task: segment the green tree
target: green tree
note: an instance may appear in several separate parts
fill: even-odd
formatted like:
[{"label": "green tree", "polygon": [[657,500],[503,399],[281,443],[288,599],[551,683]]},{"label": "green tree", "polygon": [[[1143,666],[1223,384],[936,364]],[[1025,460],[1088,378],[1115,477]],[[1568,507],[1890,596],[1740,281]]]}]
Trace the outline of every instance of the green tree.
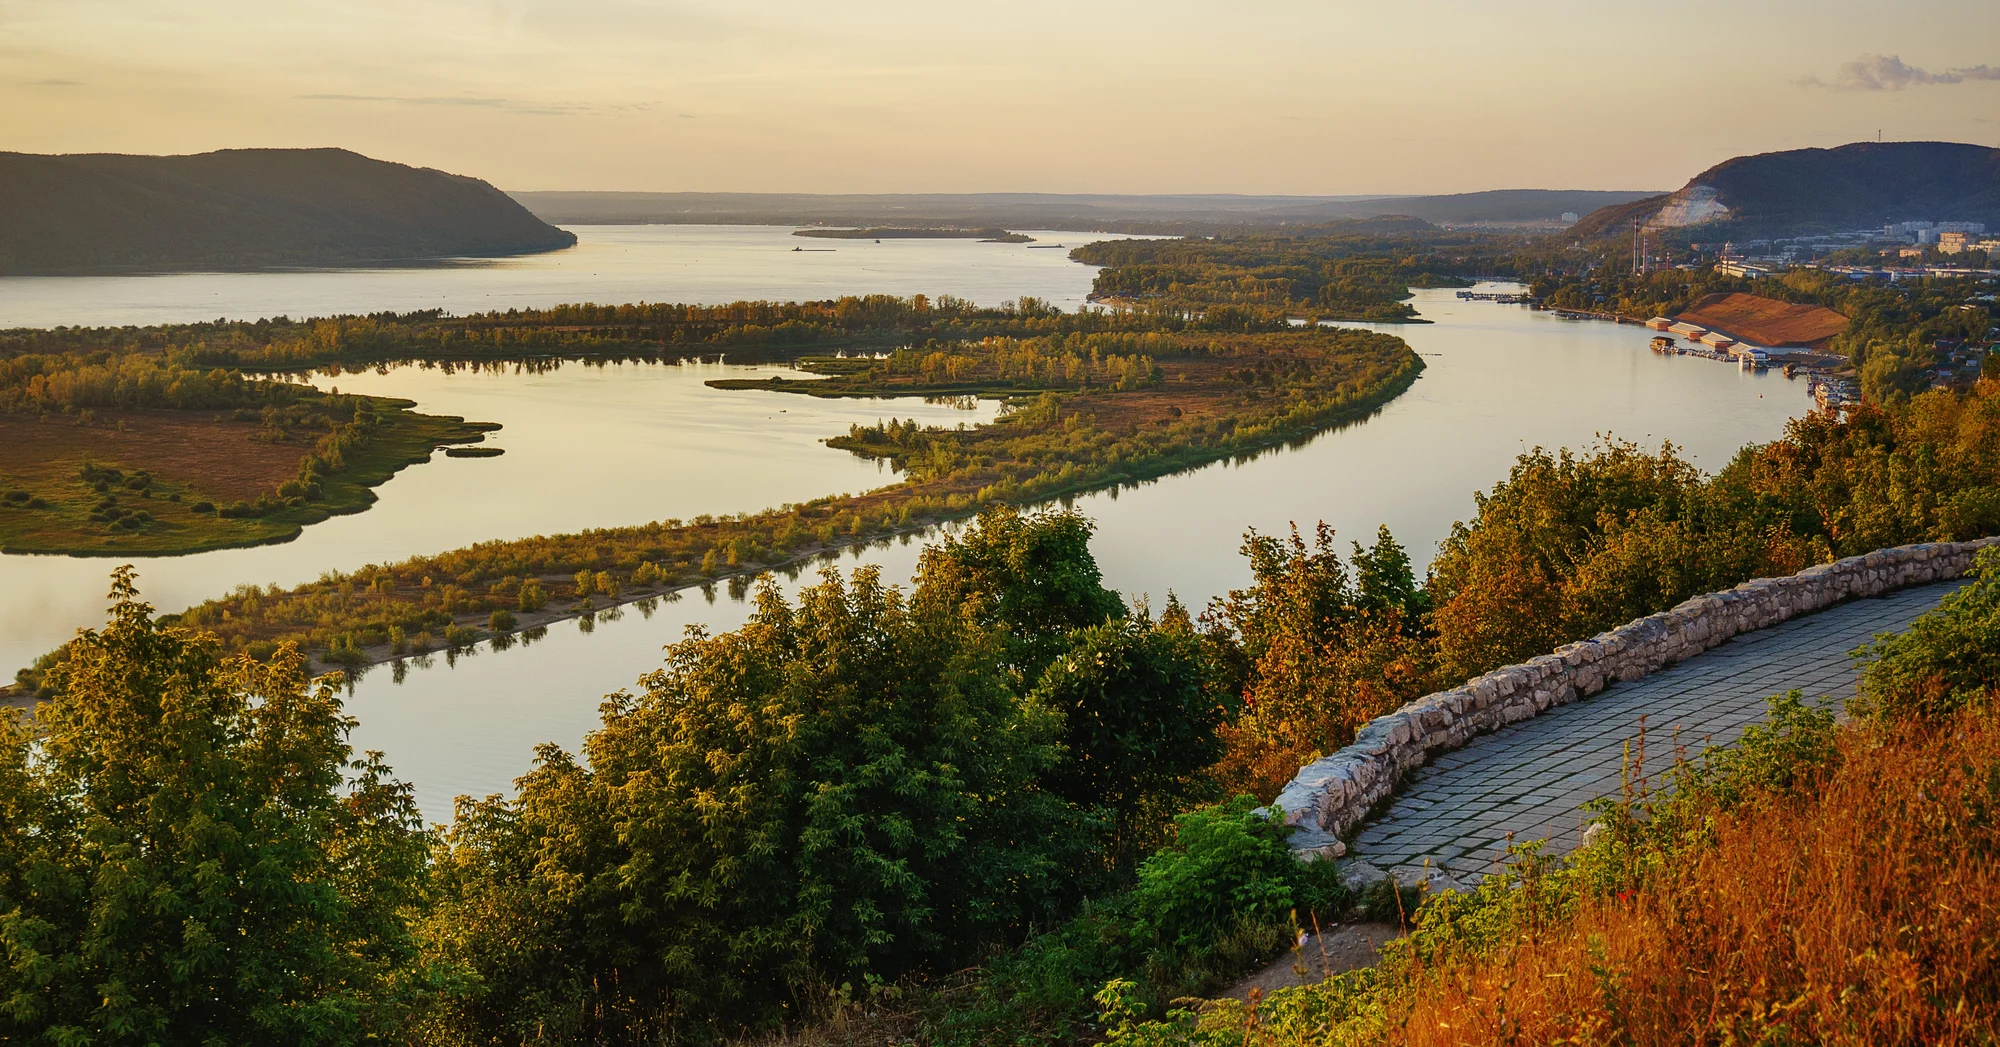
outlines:
[{"label": "green tree", "polygon": [[1121,597],[1101,584],[1101,573],[1088,547],[1093,524],[1075,510],[1029,514],[1000,504],[982,512],[975,527],[956,537],[948,535],[925,552],[920,570],[925,584],[968,601],[979,620],[1002,627],[1007,661],[1029,685],[1067,645],[1070,631],[1096,626],[1127,613]]},{"label": "green tree", "polygon": [[408,788],[392,780],[377,753],[355,760],[346,740],[354,722],[340,712],[337,678],[308,684],[301,656],[288,644],[266,664],[223,655],[214,639],[158,624],[137,597],[129,567],[114,573],[111,620],[105,630],[81,632],[52,674],[57,696],[42,706],[33,731],[18,718],[6,725],[0,761],[0,933],[9,961],[0,971],[0,1040],[50,1044],[347,1044],[390,1036],[426,989],[402,912],[419,897],[428,843]]},{"label": "green tree", "polygon": [[1030,698],[1062,718],[1063,759],[1049,777],[1051,789],[1075,806],[1105,811],[1112,828],[1111,865],[1126,868],[1136,856],[1158,842],[1158,830],[1191,799],[1205,798],[1212,788],[1204,771],[1224,755],[1217,729],[1234,711],[1235,701],[1205,657],[1202,643],[1177,605],[1156,624],[1135,615],[1073,632],[1068,649],[1048,666]]}]

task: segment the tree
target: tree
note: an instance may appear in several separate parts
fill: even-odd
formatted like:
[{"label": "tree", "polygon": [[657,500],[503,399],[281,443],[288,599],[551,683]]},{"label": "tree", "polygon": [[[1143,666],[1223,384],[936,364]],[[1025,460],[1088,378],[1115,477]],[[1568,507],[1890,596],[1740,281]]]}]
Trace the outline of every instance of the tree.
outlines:
[{"label": "tree", "polygon": [[1048,666],[1030,698],[1062,719],[1063,758],[1050,775],[1050,789],[1079,808],[1103,810],[1111,827],[1110,866],[1122,869],[1158,842],[1158,831],[1191,800],[1207,798],[1212,789],[1204,771],[1224,754],[1217,730],[1237,704],[1208,661],[1185,613],[1173,605],[1157,624],[1139,617],[1121,618],[1074,632],[1067,650]]},{"label": "tree", "polygon": [[287,644],[267,664],[222,655],[214,638],[160,625],[137,596],[130,567],[114,573],[111,620],[105,630],[81,632],[51,674],[57,695],[41,707],[34,731],[16,717],[1,736],[0,937],[10,960],[0,971],[0,1039],[28,1043],[346,1044],[391,1034],[427,988],[402,916],[422,887],[427,842],[409,788],[394,781],[377,753],[355,760],[346,740],[355,722],[340,712],[337,677],[309,685],[298,652]]},{"label": "tree", "polygon": [[1099,569],[1089,550],[1092,522],[1074,510],[1025,515],[1011,506],[997,505],[982,512],[975,526],[959,537],[947,536],[924,553],[920,568],[921,583],[967,601],[980,621],[1003,627],[1007,661],[1029,687],[1067,644],[1069,632],[1095,626],[1127,614],[1120,595],[1103,587]]},{"label": "tree", "polygon": [[1222,732],[1229,751],[1219,770],[1223,786],[1271,798],[1303,763],[1347,743],[1364,722],[1425,691],[1435,679],[1423,613],[1427,605],[1403,552],[1384,527],[1372,552],[1356,549],[1354,578],[1335,547],[1333,530],[1322,522],[1309,546],[1294,527],[1288,540],[1247,532],[1242,551],[1250,560],[1255,583],[1211,607],[1206,617],[1221,638],[1240,637],[1243,714]]}]

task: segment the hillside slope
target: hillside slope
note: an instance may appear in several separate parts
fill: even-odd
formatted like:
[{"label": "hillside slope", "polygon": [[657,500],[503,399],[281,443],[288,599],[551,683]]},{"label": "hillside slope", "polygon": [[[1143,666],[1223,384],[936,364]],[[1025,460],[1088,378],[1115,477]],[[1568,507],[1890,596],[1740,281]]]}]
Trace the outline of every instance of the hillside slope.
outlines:
[{"label": "hillside slope", "polygon": [[252,149],[179,156],[103,154],[45,155],[0,152],[0,274],[13,275],[330,265],[461,256],[496,256],[552,250],[573,245],[575,236],[542,222],[496,188],[478,179],[381,161],[340,149]]},{"label": "hillside slope", "polygon": [[1586,240],[1628,234],[1633,218],[1643,219],[1651,229],[1687,229],[1692,236],[1786,236],[1869,228],[1908,220],[1977,221],[2000,227],[2000,149],[1946,142],[1855,143],[1831,149],[1804,149],[1737,157],[1704,171],[1675,193],[1603,208],[1585,217],[1568,234]]}]

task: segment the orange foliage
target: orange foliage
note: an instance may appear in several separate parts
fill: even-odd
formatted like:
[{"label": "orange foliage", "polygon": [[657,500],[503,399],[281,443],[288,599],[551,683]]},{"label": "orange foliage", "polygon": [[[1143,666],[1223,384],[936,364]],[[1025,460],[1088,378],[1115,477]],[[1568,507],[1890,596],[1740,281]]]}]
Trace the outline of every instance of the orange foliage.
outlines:
[{"label": "orange foliage", "polygon": [[1640,1045],[1698,1043],[1941,1044],[1993,1043],[2000,1026],[2000,722],[1989,709],[1930,730],[1903,724],[1842,731],[1840,766],[1815,796],[1757,800],[1715,818],[1714,840],[1640,892],[1582,902],[1573,922],[1443,976],[1412,997],[1390,1040],[1406,1044],[1618,1043]]}]

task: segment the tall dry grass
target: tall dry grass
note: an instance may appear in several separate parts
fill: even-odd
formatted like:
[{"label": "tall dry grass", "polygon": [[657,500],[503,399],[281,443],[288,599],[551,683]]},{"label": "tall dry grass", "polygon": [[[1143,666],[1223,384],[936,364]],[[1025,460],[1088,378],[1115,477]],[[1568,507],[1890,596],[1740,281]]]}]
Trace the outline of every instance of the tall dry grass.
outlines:
[{"label": "tall dry grass", "polygon": [[2000,1035],[2000,721],[1988,707],[1927,728],[1912,724],[1856,725],[1839,732],[1840,761],[1822,785],[1801,796],[1762,796],[1728,811],[1710,810],[1714,846],[1693,848],[1638,890],[1581,899],[1572,919],[1472,963],[1443,964],[1421,974],[1389,1009],[1387,1040],[1407,1044],[1992,1044]]}]

